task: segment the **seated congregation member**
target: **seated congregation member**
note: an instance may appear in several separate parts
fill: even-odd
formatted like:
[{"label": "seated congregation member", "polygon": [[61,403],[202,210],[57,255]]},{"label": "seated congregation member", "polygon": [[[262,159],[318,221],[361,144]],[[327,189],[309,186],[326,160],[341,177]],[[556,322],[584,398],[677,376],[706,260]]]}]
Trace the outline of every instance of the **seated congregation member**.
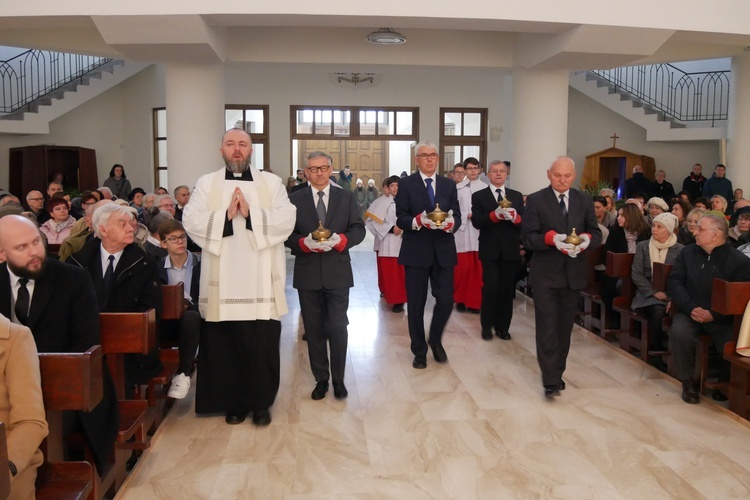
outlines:
[{"label": "seated congregation member", "polygon": [[710,203],[711,205],[709,209],[719,211],[726,214],[728,205],[727,199],[720,195],[715,195],[710,198]]},{"label": "seated congregation member", "polygon": [[184,284],[184,293],[185,309],[184,316],[179,320],[161,321],[161,340],[170,337],[178,338],[179,354],[179,366],[168,391],[168,396],[175,399],[183,399],[188,393],[191,384],[190,379],[200,338],[201,318],[198,306],[200,283],[200,262],[197,256],[187,250],[187,235],[181,222],[168,218],[159,224],[158,231],[162,247],[168,254],[159,260],[158,267],[161,284],[168,285]]},{"label": "seated congregation member", "polygon": [[62,243],[59,250],[59,260],[64,262],[74,253],[80,250],[86,242],[95,237],[92,224],[92,219],[94,210],[99,207],[112,202],[111,200],[96,201],[93,195],[83,196],[83,201],[82,206],[84,210],[84,216],[71,228],[71,233]]},{"label": "seated congregation member", "polygon": [[[109,203],[97,208],[93,213],[92,224],[96,237],[89,240],[80,251],[72,255],[67,261],[88,271],[98,298],[99,312],[143,312],[153,308],[157,311],[157,319],[161,308],[161,295],[159,287],[156,260],[134,243],[135,208]],[[162,367],[158,357],[158,347],[147,355],[129,354],[125,360],[125,370],[131,384],[143,384],[159,373]]]},{"label": "seated congregation member", "polygon": [[[306,155],[306,172],[310,187],[293,193],[288,200],[296,207],[297,215],[295,226],[285,245],[291,249],[295,259],[293,285],[298,291],[302,317],[306,334],[311,368],[316,384],[311,396],[314,401],[325,397],[331,378],[335,398],[342,399],[349,395],[344,383],[348,335],[348,319],[349,289],[354,285],[349,249],[361,243],[365,236],[365,227],[360,215],[355,193],[342,189],[331,188],[329,177],[331,159],[327,154],[317,151]],[[325,241],[317,241],[311,235],[318,227],[320,220],[333,234]],[[330,364],[328,353],[330,344]]]},{"label": "seated congregation member", "polygon": [[[668,279],[668,291],[676,312],[669,337],[669,348],[676,366],[678,380],[682,381],[682,400],[692,405],[699,402],[699,394],[693,378],[696,358],[696,349],[699,334],[709,334],[718,352],[723,352],[724,345],[733,338],[732,317],[722,315],[711,309],[713,285],[713,278],[734,282],[750,280],[750,260],[729,244],[727,222],[721,212],[705,214],[699,221],[695,245],[689,245],[680,252]],[[719,381],[728,380],[730,364],[722,359]],[[714,399],[724,399],[723,394],[715,392]]]},{"label": "seated congregation member", "polygon": [[705,210],[711,210],[712,205],[709,199],[701,196],[701,197],[696,198],[693,203],[693,207],[696,208],[701,208]]},{"label": "seated congregation member", "polygon": [[692,243],[695,243],[695,237],[697,233],[698,226],[698,222],[702,216],[706,213],[706,210],[699,208],[693,208],[688,213],[684,224],[678,233],[678,242],[682,243],[685,246]]},{"label": "seated congregation member", "polygon": [[10,479],[10,499],[28,500],[35,498],[35,484],[38,468],[43,462],[42,452],[39,448],[48,431],[42,394],[38,354],[29,328],[11,323],[7,317],[0,315],[0,403],[0,421],[4,422],[7,442],[7,455]]},{"label": "seated congregation member", "polygon": [[[636,292],[631,305],[632,310],[640,310],[648,319],[649,333],[649,350],[664,351],[663,341],[662,323],[666,313],[666,306],[669,299],[666,293],[654,290],[652,282],[654,263],[672,264],[683,247],[677,240],[675,230],[678,221],[676,216],[670,213],[663,213],[656,216],[653,221],[651,238],[645,241],[641,241],[637,245],[632,267],[632,280],[636,287]],[[665,371],[666,367],[661,359],[649,361]]]},{"label": "seated congregation member", "polygon": [[387,304],[391,306],[394,313],[402,313],[406,302],[405,275],[404,267],[398,263],[398,256],[401,245],[401,236],[403,232],[396,224],[396,216],[395,197],[398,192],[399,177],[394,175],[385,179],[383,188],[385,195],[378,198],[370,205],[366,214],[368,218],[366,225],[374,235],[378,244],[377,259],[379,282],[382,292]]},{"label": "seated congregation member", "polygon": [[647,204],[648,218],[648,222],[651,223],[656,216],[662,213],[669,211],[669,207],[663,199],[659,197],[653,197],[648,200]]},{"label": "seated congregation member", "polygon": [[[490,185],[473,193],[471,200],[471,224],[479,231],[478,240],[478,252],[482,265],[482,279],[480,320],[483,340],[492,340],[492,327],[496,335],[503,340],[511,340],[509,330],[512,317],[515,294],[516,272],[521,256],[521,217],[524,212],[524,207],[522,194],[505,186],[508,174],[508,167],[501,161],[492,161],[487,169]],[[498,204],[506,199],[513,203],[510,208],[503,208]]]},{"label": "seated congregation member", "polygon": [[743,244],[748,242],[750,227],[750,207],[746,207],[739,209],[736,215],[736,223],[729,231],[729,241],[732,246],[736,248]]},{"label": "seated congregation member", "polygon": [[676,198],[671,201],[670,205],[669,212],[673,214],[677,217],[678,221],[678,229],[682,227],[685,223],[688,214],[692,208],[690,204],[679,198]]},{"label": "seated congregation member", "polygon": [[142,213],[144,224],[148,230],[148,235],[147,240],[143,248],[149,254],[153,256],[156,260],[163,259],[167,254],[167,250],[163,247],[161,238],[158,229],[161,224],[166,221],[173,218],[169,213],[156,207],[147,208]]},{"label": "seated congregation member", "polygon": [[143,203],[142,205],[143,198],[146,193],[142,188],[136,187],[129,193],[127,198],[131,206],[137,210],[140,215],[143,209]]},{"label": "seated congregation member", "polygon": [[68,202],[62,198],[52,198],[47,203],[46,208],[50,215],[50,219],[40,226],[40,231],[46,235],[48,244],[61,244],[71,233],[71,229],[76,222],[75,218],[69,215]]},{"label": "seated congregation member", "polygon": [[[83,352],[95,345],[100,344],[98,309],[96,305],[96,295],[89,275],[83,270],[47,257],[45,247],[41,241],[39,231],[31,221],[13,214],[0,220],[0,254],[7,263],[0,265],[0,312],[14,322],[31,328],[38,352]],[[104,377],[104,399],[92,412],[75,412],[69,425],[72,429],[81,424],[85,436],[93,451],[95,465],[101,475],[105,463],[113,452],[114,443],[118,430],[118,413],[115,390],[108,371],[105,366]]]},{"label": "seated congregation member", "polygon": [[594,196],[593,198],[596,218],[597,216],[597,221],[600,226],[607,227],[609,226],[608,221],[614,220],[607,216],[610,212],[607,209],[607,198],[600,196]]}]

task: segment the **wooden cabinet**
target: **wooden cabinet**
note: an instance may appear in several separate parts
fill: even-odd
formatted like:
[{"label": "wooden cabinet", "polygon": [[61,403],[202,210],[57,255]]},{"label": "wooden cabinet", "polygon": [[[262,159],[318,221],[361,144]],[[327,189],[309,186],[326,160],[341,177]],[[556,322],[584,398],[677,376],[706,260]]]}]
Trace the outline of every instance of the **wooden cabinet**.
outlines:
[{"label": "wooden cabinet", "polygon": [[35,189],[45,193],[47,184],[58,172],[63,174],[65,189],[90,190],[99,188],[95,150],[79,147],[41,145],[11,148],[9,152],[9,187],[11,192],[23,199],[28,192]]}]

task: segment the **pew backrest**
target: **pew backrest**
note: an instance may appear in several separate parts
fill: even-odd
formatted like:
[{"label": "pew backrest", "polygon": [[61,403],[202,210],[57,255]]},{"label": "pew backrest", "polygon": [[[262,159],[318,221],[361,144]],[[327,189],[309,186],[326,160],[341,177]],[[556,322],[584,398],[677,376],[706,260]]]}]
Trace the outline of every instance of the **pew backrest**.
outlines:
[{"label": "pew backrest", "polygon": [[75,410],[90,411],[99,404],[103,396],[103,371],[102,350],[101,346],[97,345],[82,353],[39,353],[42,390],[45,408],[48,412],[52,410]]}]

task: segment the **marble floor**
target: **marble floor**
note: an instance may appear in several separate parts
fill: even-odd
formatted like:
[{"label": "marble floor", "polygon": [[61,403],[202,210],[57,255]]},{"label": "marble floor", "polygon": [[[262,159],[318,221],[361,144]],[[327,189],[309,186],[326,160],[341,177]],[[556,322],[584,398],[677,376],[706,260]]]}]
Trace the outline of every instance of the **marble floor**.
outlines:
[{"label": "marble floor", "polygon": [[443,339],[450,362],[440,366],[429,357],[427,370],[412,369],[405,313],[394,315],[379,296],[370,238],[352,252],[356,286],[351,291],[347,374],[348,400],[336,401],[330,392],[321,402],[309,399],[315,383],[310,373],[306,345],[300,338],[299,304],[291,283],[291,260],[287,286],[291,312],[283,318],[281,384],[269,427],[257,428],[250,423],[226,426],[223,416],[195,417],[192,387],[187,399],[176,403],[116,498],[126,499],[271,499],[386,498],[401,499],[548,498],[571,499],[750,498],[750,426],[704,397],[699,405],[689,406],[681,401],[678,383],[576,326],[566,376],[567,390],[553,400],[544,399],[535,355],[533,302],[519,294],[515,304],[511,341],[481,340],[478,315],[453,312]]}]

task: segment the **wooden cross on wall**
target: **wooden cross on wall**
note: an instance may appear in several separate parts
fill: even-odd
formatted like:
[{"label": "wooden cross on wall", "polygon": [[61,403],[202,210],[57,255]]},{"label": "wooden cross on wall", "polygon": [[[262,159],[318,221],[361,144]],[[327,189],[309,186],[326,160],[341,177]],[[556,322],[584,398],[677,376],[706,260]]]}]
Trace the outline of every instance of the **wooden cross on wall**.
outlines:
[{"label": "wooden cross on wall", "polygon": [[611,147],[615,148],[616,146],[616,140],[621,137],[617,136],[616,132],[613,134],[614,135],[609,137],[613,139],[613,146]]}]

